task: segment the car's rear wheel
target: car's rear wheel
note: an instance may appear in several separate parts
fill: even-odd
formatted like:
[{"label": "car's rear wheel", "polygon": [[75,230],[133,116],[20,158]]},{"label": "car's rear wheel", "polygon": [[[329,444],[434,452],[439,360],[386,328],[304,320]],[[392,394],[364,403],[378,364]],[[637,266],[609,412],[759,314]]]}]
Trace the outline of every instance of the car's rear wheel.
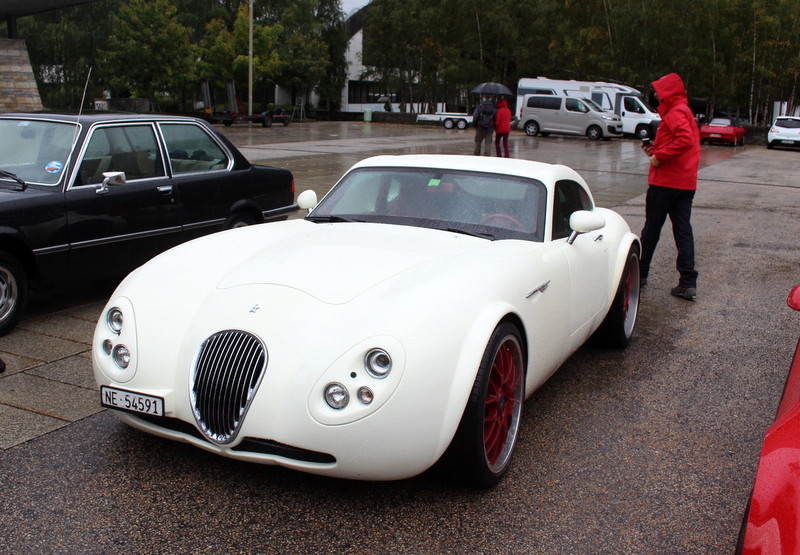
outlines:
[{"label": "car's rear wheel", "polygon": [[236,214],[229,217],[225,225],[225,229],[231,229],[243,227],[255,224],[255,220],[251,215],[244,213]]},{"label": "car's rear wheel", "polygon": [[448,460],[454,471],[466,482],[477,487],[490,487],[496,485],[507,472],[517,442],[524,398],[524,360],[521,337],[517,327],[505,321],[495,329],[487,345],[458,430],[448,453]]},{"label": "car's rear wheel", "polygon": [[462,130],[467,128],[468,124],[469,123],[465,120],[461,119],[460,118],[456,124],[457,128]]},{"label": "car's rear wheel", "polygon": [[534,136],[538,135],[540,131],[540,127],[536,121],[530,121],[525,124],[524,128],[525,132],[528,136]]},{"label": "car's rear wheel", "polygon": [[272,126],[273,122],[272,116],[267,114],[264,114],[261,121],[262,125],[262,127],[268,128]]},{"label": "car's rear wheel", "polygon": [[455,125],[452,119],[446,119],[443,121],[443,125],[445,129],[452,129],[454,126]]},{"label": "car's rear wheel", "polygon": [[596,125],[591,125],[587,130],[586,136],[587,134],[588,139],[593,140],[599,140],[603,138],[603,133],[600,127]]},{"label": "car's rear wheel", "polygon": [[622,274],[613,303],[600,329],[600,333],[603,339],[609,346],[617,348],[624,348],[628,346],[631,340],[637,320],[640,291],[639,254],[637,247],[632,247],[628,254],[625,267]]},{"label": "car's rear wheel", "polygon": [[0,251],[0,336],[7,334],[16,324],[24,311],[27,300],[28,292],[27,278],[22,266],[14,256],[4,251]]}]

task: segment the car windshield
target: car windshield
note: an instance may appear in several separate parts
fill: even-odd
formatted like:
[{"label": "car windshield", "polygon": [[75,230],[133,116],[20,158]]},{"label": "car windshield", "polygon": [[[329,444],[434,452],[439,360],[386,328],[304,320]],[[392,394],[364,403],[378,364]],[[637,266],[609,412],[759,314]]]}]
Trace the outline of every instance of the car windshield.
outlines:
[{"label": "car windshield", "polygon": [[546,187],[538,180],[492,173],[420,168],[361,168],[348,173],[306,218],[316,222],[348,222],[352,221],[395,224],[439,229],[492,239],[520,239],[534,241],[543,241],[546,198]]},{"label": "car windshield", "polygon": [[76,131],[76,124],[60,122],[19,119],[0,119],[0,171],[5,172],[7,176],[0,176],[0,179],[9,179],[8,173],[27,183],[50,185],[58,184],[65,169]]},{"label": "car windshield", "polygon": [[582,100],[589,106],[594,110],[598,112],[604,113],[605,111],[596,103],[594,101],[587,98],[583,98]]},{"label": "car windshield", "polygon": [[792,129],[800,129],[800,119],[784,118],[778,118],[775,123],[775,127],[780,127]]}]

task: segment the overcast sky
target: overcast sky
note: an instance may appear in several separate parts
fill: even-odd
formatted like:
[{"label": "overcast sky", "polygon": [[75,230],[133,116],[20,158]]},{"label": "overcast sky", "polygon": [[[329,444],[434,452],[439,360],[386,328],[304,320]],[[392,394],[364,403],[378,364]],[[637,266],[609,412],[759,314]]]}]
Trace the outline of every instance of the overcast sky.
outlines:
[{"label": "overcast sky", "polygon": [[362,7],[367,4],[369,0],[341,0],[342,9],[345,15],[349,15],[357,9]]}]

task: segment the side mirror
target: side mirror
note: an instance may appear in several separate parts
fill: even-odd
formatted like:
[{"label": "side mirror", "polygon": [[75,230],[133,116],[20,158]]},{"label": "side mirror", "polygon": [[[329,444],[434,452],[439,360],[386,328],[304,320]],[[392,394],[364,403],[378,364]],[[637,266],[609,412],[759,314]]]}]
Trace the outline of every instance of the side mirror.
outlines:
[{"label": "side mirror", "polygon": [[126,184],[126,174],[123,172],[104,172],[103,174],[104,178],[103,182],[96,190],[96,194],[104,194],[108,193],[109,189],[109,185],[115,186],[122,185]]},{"label": "side mirror", "polygon": [[571,214],[569,223],[572,230],[573,230],[567,242],[568,244],[572,244],[579,234],[591,232],[603,228],[606,224],[605,220],[602,215],[595,212],[584,210],[579,210]]},{"label": "side mirror", "polygon": [[304,191],[299,194],[297,200],[297,204],[300,209],[310,210],[316,206],[318,202],[317,196],[315,191],[310,189]]}]

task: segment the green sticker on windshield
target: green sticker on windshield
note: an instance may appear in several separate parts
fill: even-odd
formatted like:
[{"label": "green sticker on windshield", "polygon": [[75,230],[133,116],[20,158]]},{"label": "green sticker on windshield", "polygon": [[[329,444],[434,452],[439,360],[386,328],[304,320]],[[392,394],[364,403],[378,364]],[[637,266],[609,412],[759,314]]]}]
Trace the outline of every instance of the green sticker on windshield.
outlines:
[{"label": "green sticker on windshield", "polygon": [[438,187],[441,183],[441,179],[438,179],[434,178],[430,180],[428,184],[429,187]]}]

